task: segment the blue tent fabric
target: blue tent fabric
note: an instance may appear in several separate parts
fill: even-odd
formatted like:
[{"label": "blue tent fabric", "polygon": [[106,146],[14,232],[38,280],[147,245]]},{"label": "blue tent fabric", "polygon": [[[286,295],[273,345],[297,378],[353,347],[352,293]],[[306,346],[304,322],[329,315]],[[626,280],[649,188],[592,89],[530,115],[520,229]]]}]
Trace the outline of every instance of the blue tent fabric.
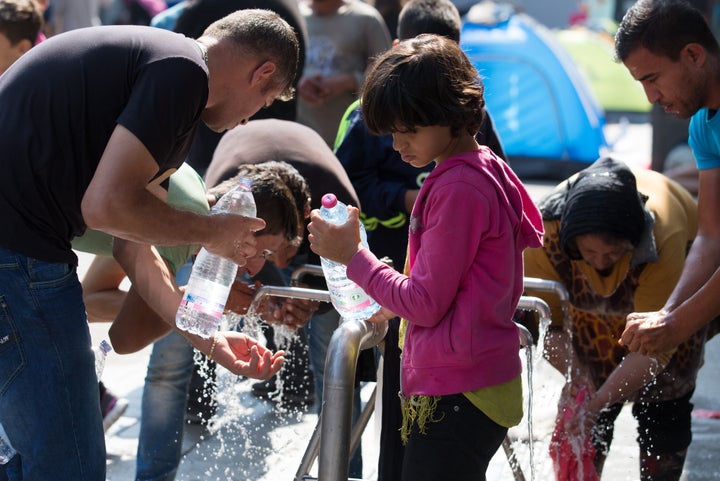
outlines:
[{"label": "blue tent fabric", "polygon": [[491,115],[512,167],[519,175],[562,178],[585,167],[596,160],[606,143],[603,131],[605,120],[604,114],[589,86],[570,57],[549,30],[525,14],[495,9],[487,23],[477,18],[488,19],[487,15],[477,15],[477,8],[495,6],[489,2],[483,2],[475,7],[462,19],[461,46],[480,73],[485,87],[486,106]]}]

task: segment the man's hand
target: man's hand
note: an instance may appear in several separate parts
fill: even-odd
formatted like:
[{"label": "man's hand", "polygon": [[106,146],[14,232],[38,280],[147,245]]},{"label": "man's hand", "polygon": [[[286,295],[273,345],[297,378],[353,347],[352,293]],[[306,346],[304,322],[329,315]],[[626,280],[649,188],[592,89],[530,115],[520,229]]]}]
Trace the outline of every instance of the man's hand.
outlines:
[{"label": "man's hand", "polygon": [[234,374],[261,380],[269,379],[279,371],[284,361],[284,351],[272,352],[257,341],[244,334],[233,331],[217,332],[214,338],[206,340],[206,347],[204,351],[211,358]]},{"label": "man's hand", "polygon": [[244,316],[251,305],[257,291],[262,285],[258,280],[251,284],[237,280],[232,284],[225,309]]},{"label": "man's hand", "polygon": [[315,301],[303,299],[290,298],[283,300],[276,297],[269,297],[265,306],[263,317],[264,320],[271,323],[283,324],[293,330],[303,327],[317,310],[319,303]]},{"label": "man's hand", "polygon": [[314,75],[304,76],[300,79],[298,86],[298,96],[304,101],[311,105],[321,105],[325,100],[327,93],[324,89],[321,83],[322,77],[318,74]]},{"label": "man's hand", "polygon": [[663,311],[632,313],[627,316],[626,326],[619,343],[632,351],[648,356],[656,356],[673,348],[690,337],[694,332],[686,332],[681,323],[670,313]]},{"label": "man's hand", "polygon": [[203,246],[210,252],[232,260],[239,266],[243,266],[247,263],[247,259],[257,254],[256,241],[254,233],[264,228],[266,224],[264,220],[253,217],[247,217],[226,213],[216,213],[210,215],[214,225],[213,238]]}]

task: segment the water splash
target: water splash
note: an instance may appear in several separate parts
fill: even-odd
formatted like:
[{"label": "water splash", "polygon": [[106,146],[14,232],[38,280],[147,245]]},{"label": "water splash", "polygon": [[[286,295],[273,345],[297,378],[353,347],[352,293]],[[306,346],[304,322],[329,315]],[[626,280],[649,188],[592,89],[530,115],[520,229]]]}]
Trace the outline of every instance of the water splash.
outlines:
[{"label": "water splash", "polygon": [[[192,463],[203,463],[204,481],[249,481],[259,479],[272,468],[272,459],[282,454],[287,442],[298,442],[297,424],[315,424],[317,417],[303,410],[257,399],[250,392],[251,385],[259,381],[239,377],[218,366],[215,385],[207,382],[200,401],[207,402],[214,396],[218,406],[216,414],[206,423],[205,430],[197,439],[192,458]],[[253,308],[244,315],[230,313],[223,317],[222,330],[233,329],[265,342],[261,319]],[[287,345],[298,337],[294,331],[284,326],[274,326],[274,339],[278,346]],[[211,371],[207,357],[196,351],[194,358],[201,376],[207,381]],[[191,479],[182,476],[182,463],[176,479]],[[277,382],[280,397],[283,390],[283,381]],[[214,443],[203,443],[212,436]]]}]

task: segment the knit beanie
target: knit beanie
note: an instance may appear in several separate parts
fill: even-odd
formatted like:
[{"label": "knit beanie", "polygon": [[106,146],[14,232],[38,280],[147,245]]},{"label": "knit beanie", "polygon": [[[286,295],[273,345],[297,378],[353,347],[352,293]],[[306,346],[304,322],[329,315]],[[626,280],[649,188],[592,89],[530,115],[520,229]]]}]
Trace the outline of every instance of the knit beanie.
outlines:
[{"label": "knit beanie", "polygon": [[560,238],[561,248],[568,254],[567,243],[578,235],[608,233],[628,241],[635,247],[640,241],[645,225],[644,205],[646,197],[638,192],[635,177],[626,164],[607,157],[598,160],[578,174],[577,178],[569,185],[561,215]]}]

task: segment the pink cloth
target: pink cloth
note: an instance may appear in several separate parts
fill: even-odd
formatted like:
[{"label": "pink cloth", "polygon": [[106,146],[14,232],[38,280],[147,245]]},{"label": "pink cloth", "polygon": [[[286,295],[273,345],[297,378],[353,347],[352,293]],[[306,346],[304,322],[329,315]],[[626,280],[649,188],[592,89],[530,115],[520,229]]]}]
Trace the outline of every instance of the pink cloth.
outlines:
[{"label": "pink cloth", "polygon": [[583,387],[577,395],[574,403],[570,403],[563,408],[562,422],[558,422],[552,435],[549,452],[552,459],[555,475],[557,481],[599,481],[600,479],[595,469],[594,464],[595,449],[589,436],[580,437],[568,435],[564,428],[564,422],[574,417],[578,410],[583,404],[588,395],[587,389]]}]

